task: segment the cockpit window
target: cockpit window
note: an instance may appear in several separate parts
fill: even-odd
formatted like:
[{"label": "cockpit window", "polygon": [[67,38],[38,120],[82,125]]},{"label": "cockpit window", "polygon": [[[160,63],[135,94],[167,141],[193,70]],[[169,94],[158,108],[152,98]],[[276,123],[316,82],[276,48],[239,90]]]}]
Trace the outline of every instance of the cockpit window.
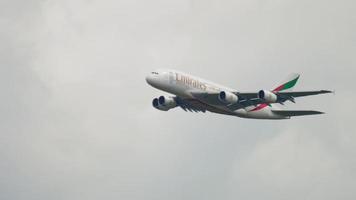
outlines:
[{"label": "cockpit window", "polygon": [[150,72],[153,74],[158,75],[160,73],[156,72]]}]

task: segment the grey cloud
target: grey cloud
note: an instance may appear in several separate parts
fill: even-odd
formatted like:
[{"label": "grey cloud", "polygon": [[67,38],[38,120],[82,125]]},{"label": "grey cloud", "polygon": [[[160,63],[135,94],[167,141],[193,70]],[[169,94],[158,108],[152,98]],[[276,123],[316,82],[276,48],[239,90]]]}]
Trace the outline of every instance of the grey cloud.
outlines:
[{"label": "grey cloud", "polygon": [[[94,0],[51,1],[12,1],[1,6],[1,75],[1,112],[0,175],[0,199],[237,199],[302,199],[353,199],[356,195],[352,187],[355,183],[355,128],[353,124],[354,99],[353,76],[355,70],[354,1],[214,1],[98,1]],[[335,89],[338,94],[301,99],[294,105],[288,104],[288,108],[312,108],[326,111],[327,115],[294,119],[287,121],[255,121],[211,114],[190,114],[177,109],[166,113],[154,110],[151,106],[151,99],[163,93],[149,87],[143,78],[152,69],[165,67],[185,71],[245,91],[271,87],[291,72],[302,72],[302,78],[296,89]]]}]

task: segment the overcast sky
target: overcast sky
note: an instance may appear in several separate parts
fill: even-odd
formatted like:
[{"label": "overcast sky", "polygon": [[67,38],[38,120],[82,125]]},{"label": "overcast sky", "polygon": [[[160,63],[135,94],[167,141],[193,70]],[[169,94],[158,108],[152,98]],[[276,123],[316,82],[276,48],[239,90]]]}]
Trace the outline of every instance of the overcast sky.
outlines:
[{"label": "overcast sky", "polygon": [[[21,199],[38,200],[77,200],[112,199],[141,200],[252,199],[294,200],[307,199],[327,200],[356,198],[356,129],[355,123],[356,99],[355,88],[356,60],[356,3],[352,0],[267,0],[103,0],[0,0],[0,100],[0,199],[13,200]],[[145,81],[145,75],[157,68],[172,68],[208,79],[242,91],[256,91],[273,87],[290,73],[297,72],[303,74],[295,90],[327,89],[336,90],[336,94],[297,99],[297,105],[286,104],[289,109],[312,109],[326,111],[327,115],[296,118],[284,121],[258,121],[208,113],[204,114],[186,113],[180,108],[163,113],[151,107],[152,99],[166,93],[151,88]]]}]

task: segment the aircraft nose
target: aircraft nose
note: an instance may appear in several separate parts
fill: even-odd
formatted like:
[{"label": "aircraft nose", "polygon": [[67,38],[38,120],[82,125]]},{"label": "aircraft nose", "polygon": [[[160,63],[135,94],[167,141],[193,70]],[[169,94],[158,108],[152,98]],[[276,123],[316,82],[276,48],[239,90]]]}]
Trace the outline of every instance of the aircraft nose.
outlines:
[{"label": "aircraft nose", "polygon": [[147,75],[145,79],[146,79],[146,82],[150,85],[154,87],[158,87],[161,83],[160,76],[158,72],[151,72],[151,73]]},{"label": "aircraft nose", "polygon": [[152,85],[153,81],[153,79],[152,74],[150,74],[145,77],[147,78],[145,78],[147,83],[151,85]]}]

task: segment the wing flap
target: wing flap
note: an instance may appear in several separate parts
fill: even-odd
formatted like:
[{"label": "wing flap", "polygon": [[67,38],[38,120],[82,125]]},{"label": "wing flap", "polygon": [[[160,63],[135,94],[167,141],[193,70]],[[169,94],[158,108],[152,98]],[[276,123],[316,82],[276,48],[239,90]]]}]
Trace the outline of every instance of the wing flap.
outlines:
[{"label": "wing flap", "polygon": [[181,107],[184,111],[188,111],[187,110],[191,112],[193,111],[196,112],[201,112],[205,113],[206,112],[206,108],[198,101],[193,99],[182,99],[178,97],[176,97],[176,101],[179,107]]},{"label": "wing flap", "polygon": [[288,117],[297,116],[311,115],[324,114],[324,113],[319,111],[305,110],[273,110],[272,112],[279,115]]}]

